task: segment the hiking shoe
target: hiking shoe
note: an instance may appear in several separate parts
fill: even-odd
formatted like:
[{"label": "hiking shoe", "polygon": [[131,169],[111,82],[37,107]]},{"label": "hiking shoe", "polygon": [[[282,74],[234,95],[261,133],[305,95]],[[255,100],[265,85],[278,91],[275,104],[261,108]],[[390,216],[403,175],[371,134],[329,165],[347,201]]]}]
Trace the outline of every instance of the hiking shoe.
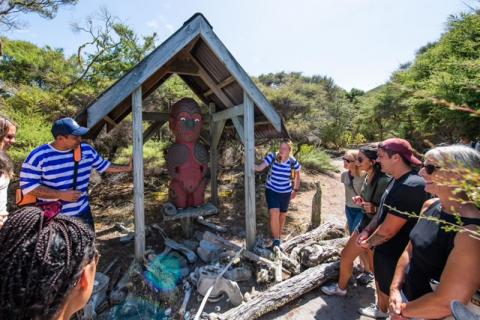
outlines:
[{"label": "hiking shoe", "polygon": [[358,309],[358,313],[365,316],[377,319],[384,319],[390,316],[389,315],[389,314],[380,310],[380,309],[376,304],[372,303],[371,305],[365,308],[360,308]]},{"label": "hiking shoe", "polygon": [[324,286],[321,287],[321,291],[327,295],[331,296],[334,295],[340,296],[344,296],[347,294],[347,290],[340,289],[338,286],[338,283],[332,283],[332,284]]},{"label": "hiking shoe", "polygon": [[367,272],[363,272],[365,273],[362,273],[358,276],[356,277],[356,281],[362,285],[366,285],[365,286],[372,282],[374,280],[374,276],[373,273]]}]

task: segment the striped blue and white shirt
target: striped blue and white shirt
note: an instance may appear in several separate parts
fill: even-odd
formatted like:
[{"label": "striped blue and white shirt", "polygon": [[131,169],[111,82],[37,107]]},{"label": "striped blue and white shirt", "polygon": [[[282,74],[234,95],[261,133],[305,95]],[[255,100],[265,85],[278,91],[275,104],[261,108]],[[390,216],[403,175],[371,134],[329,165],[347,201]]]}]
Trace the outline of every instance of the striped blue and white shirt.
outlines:
[{"label": "striped blue and white shirt", "polygon": [[266,188],[274,191],[280,193],[291,193],[292,191],[291,174],[292,166],[295,171],[299,173],[301,166],[295,158],[291,157],[285,162],[277,162],[275,153],[271,152],[264,158],[264,162],[271,167],[269,176],[266,183]]},{"label": "striped blue and white shirt", "polygon": [[[56,149],[48,143],[38,147],[31,152],[23,164],[20,173],[20,186],[24,194],[27,194],[39,186],[43,185],[53,189],[64,191],[73,188],[74,164],[73,153],[71,150],[67,151],[61,151]],[[81,143],[82,157],[78,167],[77,182],[76,190],[81,191],[81,196],[77,202],[70,202],[62,201],[62,214],[74,216],[82,213],[89,208],[88,187],[92,168],[102,173],[110,167],[110,162],[102,158],[93,147],[85,143]],[[43,199],[39,198],[40,201],[51,201],[59,199]]]}]

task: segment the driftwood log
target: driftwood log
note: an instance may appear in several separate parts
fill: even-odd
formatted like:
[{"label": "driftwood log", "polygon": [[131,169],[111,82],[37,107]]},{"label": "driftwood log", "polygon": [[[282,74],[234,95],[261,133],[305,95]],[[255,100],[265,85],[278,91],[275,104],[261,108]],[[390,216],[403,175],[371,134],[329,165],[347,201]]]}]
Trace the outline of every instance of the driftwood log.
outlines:
[{"label": "driftwood log", "polygon": [[301,244],[306,244],[318,242],[321,240],[326,240],[330,239],[343,237],[344,233],[344,230],[338,226],[332,223],[325,223],[319,227],[312,230],[306,233],[297,236],[284,243],[281,244],[281,249],[285,252],[291,252],[291,250]]},{"label": "driftwood log", "polygon": [[220,315],[212,315],[211,319],[216,317],[222,320],[245,320],[256,319],[269,312],[277,309],[325,283],[330,280],[338,277],[338,272],[339,262],[334,262],[320,265],[316,267],[308,269],[300,274],[273,286],[268,289],[249,301]]}]

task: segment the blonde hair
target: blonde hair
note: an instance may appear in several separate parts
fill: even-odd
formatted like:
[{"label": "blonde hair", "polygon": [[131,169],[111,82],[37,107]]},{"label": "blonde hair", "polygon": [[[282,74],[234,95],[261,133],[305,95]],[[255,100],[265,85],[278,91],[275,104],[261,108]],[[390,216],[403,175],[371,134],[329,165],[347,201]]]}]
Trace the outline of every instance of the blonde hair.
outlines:
[{"label": "blonde hair", "polygon": [[[347,150],[344,155],[344,157],[353,159],[354,163],[357,159],[359,154],[359,150]],[[353,171],[353,175],[356,176],[361,176],[362,174],[362,172],[357,165],[355,165],[355,169]]]},{"label": "blonde hair", "polygon": [[16,123],[14,122],[9,118],[1,114],[0,115],[0,144],[2,144],[5,137],[6,137],[11,126],[17,127]]}]

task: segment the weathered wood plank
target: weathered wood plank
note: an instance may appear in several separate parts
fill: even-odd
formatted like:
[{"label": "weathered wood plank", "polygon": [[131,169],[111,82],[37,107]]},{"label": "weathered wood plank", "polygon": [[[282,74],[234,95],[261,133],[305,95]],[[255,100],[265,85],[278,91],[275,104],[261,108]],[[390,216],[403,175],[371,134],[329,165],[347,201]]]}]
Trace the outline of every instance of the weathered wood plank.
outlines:
[{"label": "weathered wood plank", "polygon": [[144,112],[143,111],[142,116],[143,121],[163,121],[165,122],[169,120],[169,113],[163,112]]},{"label": "weathered wood plank", "polygon": [[226,121],[227,120],[221,120],[217,122],[216,121],[214,127],[215,129],[214,134],[212,138],[212,142],[213,146],[217,149],[219,141],[220,141],[222,134]]},{"label": "weathered wood plank", "polygon": [[233,124],[239,136],[240,140],[243,143],[241,144],[245,144],[244,131],[243,122],[244,120],[242,116],[238,116],[238,117],[231,118]]},{"label": "weathered wood plank", "polygon": [[205,23],[205,19],[200,14],[185,25],[164,42],[143,60],[108,89],[94,102],[89,106],[88,111],[87,126],[90,128],[99,122],[106,115],[126,98],[137,88],[178,53],[198,36],[201,30],[200,25],[201,22]]},{"label": "weathered wood plank", "polygon": [[256,229],[255,184],[255,174],[254,167],[255,163],[254,126],[254,107],[253,102],[247,93],[244,91],[244,99],[243,103],[244,107],[244,128],[245,150],[245,171],[244,175],[245,183],[245,208],[246,230],[246,238],[247,250],[251,250],[255,247]]},{"label": "weathered wood plank", "polygon": [[157,131],[157,130],[165,124],[165,121],[156,121],[148,127],[143,134],[143,144],[145,144],[148,140],[152,138],[153,136]]},{"label": "weathered wood plank", "polygon": [[[235,78],[232,76],[230,76],[218,84],[218,86],[221,90],[222,89],[227,86],[235,82]],[[209,89],[203,94],[203,95],[207,97],[208,96],[214,93],[213,92],[211,89]]]},{"label": "weathered wood plank", "polygon": [[249,320],[256,319],[267,313],[277,309],[329,281],[338,277],[339,262],[327,263],[308,269],[300,274],[273,286],[262,292],[251,300],[218,316],[219,319],[226,320]]},{"label": "weathered wood plank", "polygon": [[[215,143],[216,138],[216,134],[217,128],[219,124],[211,120],[210,121],[210,136],[212,140],[210,143],[210,171],[211,179],[210,183],[211,187],[211,201],[214,205],[218,205],[218,181],[217,177],[218,165],[218,156],[217,143]],[[216,107],[214,103],[209,103],[209,111],[210,115],[214,114],[216,110]]]},{"label": "weathered wood plank", "polygon": [[332,223],[326,223],[319,226],[319,227],[308,232],[297,236],[281,244],[281,249],[285,252],[289,252],[298,245],[304,243],[312,242],[316,242],[321,240],[333,238],[338,238],[343,236],[343,229],[336,225]]},{"label": "weathered wood plank", "polygon": [[209,203],[197,208],[188,208],[181,210],[176,215],[170,216],[164,216],[164,221],[170,221],[187,218],[196,218],[202,216],[206,216],[216,214],[218,213],[218,209],[213,204]]},{"label": "weathered wood plank", "polygon": [[201,28],[201,38],[208,44],[210,48],[224,64],[233,77],[234,76],[239,84],[249,95],[252,99],[254,103],[274,126],[278,132],[281,132],[281,119],[278,113],[273,108],[248,75],[234,58],[225,46],[220,40],[206,21],[202,20],[200,24]]},{"label": "weathered wood plank", "polygon": [[134,185],[134,200],[135,222],[135,259],[140,263],[144,262],[143,261],[145,250],[145,231],[144,208],[144,182],[143,159],[143,140],[142,113],[142,94],[141,85],[132,94],[133,127],[133,143]]},{"label": "weathered wood plank", "polygon": [[239,105],[237,106],[231,107],[225,110],[217,112],[213,114],[212,115],[212,120],[215,121],[219,121],[224,120],[242,115],[243,115],[243,105]]}]

